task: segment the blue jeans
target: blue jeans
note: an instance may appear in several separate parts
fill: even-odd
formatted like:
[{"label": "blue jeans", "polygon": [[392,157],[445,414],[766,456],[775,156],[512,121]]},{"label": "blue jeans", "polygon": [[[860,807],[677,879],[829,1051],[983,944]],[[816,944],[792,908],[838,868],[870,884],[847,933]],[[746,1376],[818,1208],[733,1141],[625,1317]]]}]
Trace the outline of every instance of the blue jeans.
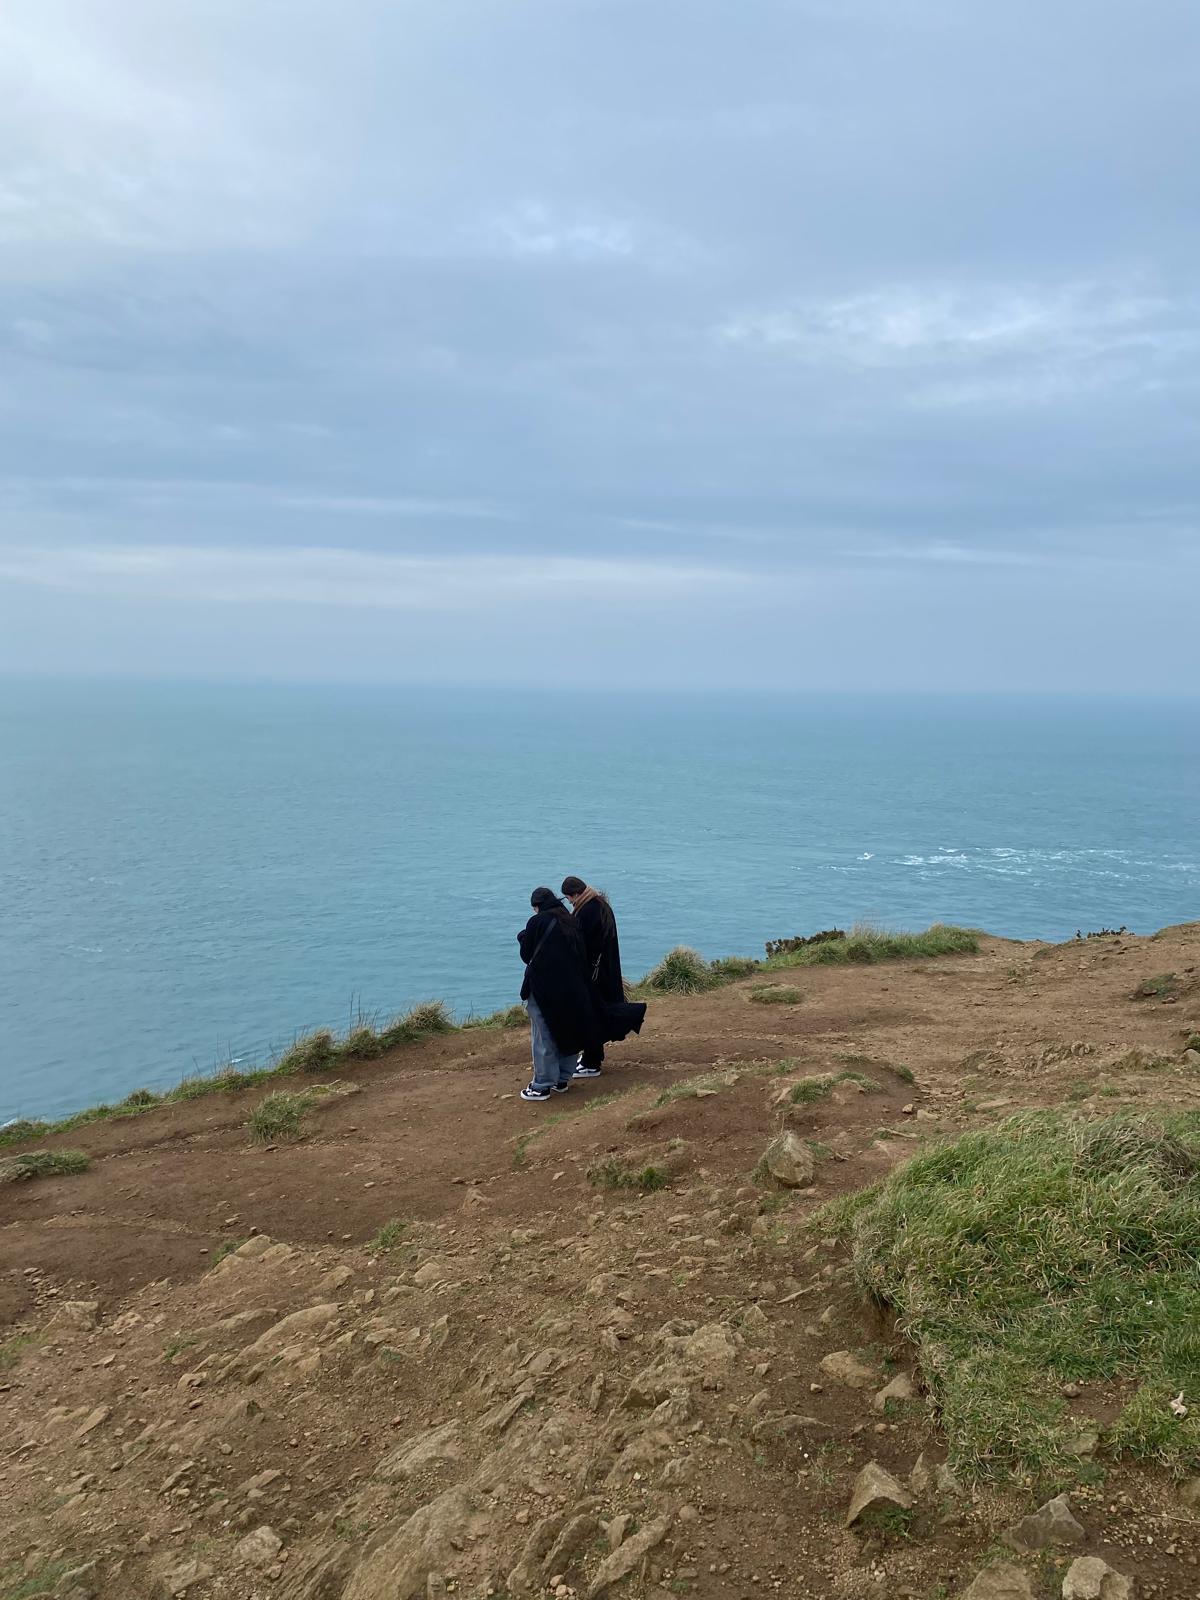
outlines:
[{"label": "blue jeans", "polygon": [[533,1083],[543,1087],[554,1087],[567,1084],[572,1080],[578,1059],[576,1052],[560,1052],[543,1015],[535,1000],[531,997],[526,1003],[531,1025],[531,1042],[533,1069]]}]

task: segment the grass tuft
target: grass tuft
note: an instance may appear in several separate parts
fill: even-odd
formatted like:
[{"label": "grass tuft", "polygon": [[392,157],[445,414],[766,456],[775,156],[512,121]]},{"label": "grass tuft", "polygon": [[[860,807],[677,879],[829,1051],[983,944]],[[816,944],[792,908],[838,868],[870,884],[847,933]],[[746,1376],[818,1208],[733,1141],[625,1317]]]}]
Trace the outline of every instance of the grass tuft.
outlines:
[{"label": "grass tuft", "polygon": [[761,969],[762,963],[755,958],[736,956],[715,959],[710,965],[711,972],[721,982],[731,982],[751,975]]},{"label": "grass tuft", "polygon": [[470,1017],[461,1025],[465,1029],[495,1029],[504,1030],[524,1025],[529,1020],[523,1005],[517,1004],[480,1017]]},{"label": "grass tuft", "polygon": [[930,1148],[874,1188],[825,1206],[816,1225],[849,1239],[856,1278],[865,1291],[896,1310],[941,1414],[954,1469],[977,1477],[1064,1473],[1079,1465],[1070,1452],[1072,1427],[1059,1392],[1064,1381],[1120,1382],[1135,1392],[1106,1434],[1110,1450],[1185,1471],[1200,1459],[1200,1412],[1176,1417],[1170,1398],[1200,1393],[1200,1282],[1194,1243],[1200,1232],[1200,1112],[1153,1119],[1125,1116],[1084,1122],[1061,1112],[1035,1112]]},{"label": "grass tuft", "polygon": [[332,1030],[322,1029],[296,1039],[290,1048],[279,1058],[274,1070],[282,1077],[300,1072],[319,1073],[329,1070],[337,1060],[338,1049]]},{"label": "grass tuft", "polygon": [[1161,999],[1174,998],[1180,993],[1180,980],[1175,972],[1171,972],[1148,977],[1140,981],[1131,994],[1132,999],[1137,1000],[1157,998]]},{"label": "grass tuft", "polygon": [[0,1184],[32,1180],[37,1178],[72,1175],[86,1171],[90,1166],[90,1158],[83,1151],[61,1150],[42,1150],[26,1152],[0,1160]]},{"label": "grass tuft", "polygon": [[396,1018],[378,1034],[378,1041],[382,1050],[390,1050],[404,1044],[413,1043],[427,1037],[452,1031],[455,1025],[447,1006],[442,1001],[429,1001],[418,1005],[402,1016]]},{"label": "grass tuft", "polygon": [[613,1189],[631,1189],[646,1192],[653,1192],[667,1187],[671,1176],[665,1168],[652,1163],[636,1168],[627,1167],[614,1155],[588,1169],[587,1178],[594,1186]]},{"label": "grass tuft", "polygon": [[41,1345],[45,1338],[45,1334],[41,1330],[26,1334],[17,1334],[0,1343],[0,1372],[9,1370],[17,1365],[26,1353]]},{"label": "grass tuft", "polygon": [[784,985],[758,985],[750,989],[749,999],[754,1002],[767,1005],[796,1005],[803,1001],[803,993],[795,987]]},{"label": "grass tuft", "polygon": [[640,987],[657,992],[679,994],[697,994],[715,988],[721,980],[713,971],[712,966],[696,951],[688,947],[680,946],[670,951],[643,979]]},{"label": "grass tuft", "polygon": [[382,1225],[365,1247],[369,1252],[382,1253],[390,1251],[400,1245],[408,1224],[398,1219],[392,1219]]},{"label": "grass tuft", "polygon": [[313,1094],[277,1091],[266,1096],[254,1110],[245,1125],[252,1142],[266,1143],[281,1139],[296,1138],[300,1136],[302,1119],[314,1104]]},{"label": "grass tuft", "polygon": [[823,938],[814,943],[778,942],[765,965],[769,970],[808,966],[874,963],[880,961],[978,952],[978,934],[971,929],[936,923],[922,933],[893,932],[862,923],[840,938]]}]

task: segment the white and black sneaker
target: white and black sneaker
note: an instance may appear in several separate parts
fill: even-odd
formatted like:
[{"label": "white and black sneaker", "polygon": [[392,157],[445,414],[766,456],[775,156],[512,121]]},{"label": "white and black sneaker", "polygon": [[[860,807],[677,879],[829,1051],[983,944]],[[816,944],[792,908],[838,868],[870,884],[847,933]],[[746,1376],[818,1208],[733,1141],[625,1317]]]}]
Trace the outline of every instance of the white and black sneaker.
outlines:
[{"label": "white and black sneaker", "polygon": [[550,1099],[552,1091],[551,1086],[531,1082],[520,1091],[520,1098],[525,1101],[536,1102],[544,1102]]},{"label": "white and black sneaker", "polygon": [[581,1063],[576,1066],[573,1074],[573,1078],[578,1079],[584,1079],[597,1078],[603,1074],[599,1067],[590,1066],[586,1066]]}]

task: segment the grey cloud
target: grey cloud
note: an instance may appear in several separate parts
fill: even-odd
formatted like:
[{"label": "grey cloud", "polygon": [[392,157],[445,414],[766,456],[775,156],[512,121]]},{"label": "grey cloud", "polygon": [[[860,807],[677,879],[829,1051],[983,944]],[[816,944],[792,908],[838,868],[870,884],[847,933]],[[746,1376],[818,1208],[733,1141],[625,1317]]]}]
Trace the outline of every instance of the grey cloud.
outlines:
[{"label": "grey cloud", "polygon": [[[1192,150],[1200,133],[1200,14],[1181,0],[1132,9],[1023,1],[989,11],[922,0],[759,0],[735,10],[714,0],[444,0],[434,8],[361,0],[337,13],[324,1],[144,0],[12,0],[0,24],[0,555],[7,551],[0,668],[51,655],[82,670],[220,670],[306,672],[310,655],[267,625],[289,596],[317,594],[313,553],[344,551],[343,579],[402,594],[406,561],[459,562],[477,575],[438,587],[439,608],[487,591],[495,572],[606,571],[604,651],[631,681],[752,681],[805,654],[801,636],[853,637],[863,683],[934,675],[930,634],[1020,626],[1047,681],[1068,681],[1099,620],[1116,614],[1137,662],[1101,668],[1122,684],[1196,674],[1161,615],[1196,564],[1200,320]],[[501,677],[527,671],[521,612],[562,592],[497,584],[494,615],[453,640],[413,630],[386,651],[330,601],[328,632],[346,672]],[[190,578],[153,602],[178,611],[175,635],[113,565],[86,593],[109,617],[80,624],[81,590],[30,575],[89,570],[84,555],[142,548]],[[195,564],[206,547],[225,564],[207,603],[263,607],[261,645],[203,614]],[[722,614],[708,588],[664,576],[702,569],[744,578]],[[1012,664],[979,659],[966,681],[1002,683]]]}]

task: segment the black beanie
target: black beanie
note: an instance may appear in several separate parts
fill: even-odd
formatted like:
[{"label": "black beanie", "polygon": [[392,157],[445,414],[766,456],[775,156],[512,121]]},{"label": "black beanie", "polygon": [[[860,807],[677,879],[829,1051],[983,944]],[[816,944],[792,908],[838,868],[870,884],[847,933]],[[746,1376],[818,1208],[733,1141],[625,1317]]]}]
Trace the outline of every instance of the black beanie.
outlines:
[{"label": "black beanie", "polygon": [[562,881],[561,892],[565,895],[574,895],[582,893],[587,887],[586,883],[581,878],[572,875],[567,877]]}]

